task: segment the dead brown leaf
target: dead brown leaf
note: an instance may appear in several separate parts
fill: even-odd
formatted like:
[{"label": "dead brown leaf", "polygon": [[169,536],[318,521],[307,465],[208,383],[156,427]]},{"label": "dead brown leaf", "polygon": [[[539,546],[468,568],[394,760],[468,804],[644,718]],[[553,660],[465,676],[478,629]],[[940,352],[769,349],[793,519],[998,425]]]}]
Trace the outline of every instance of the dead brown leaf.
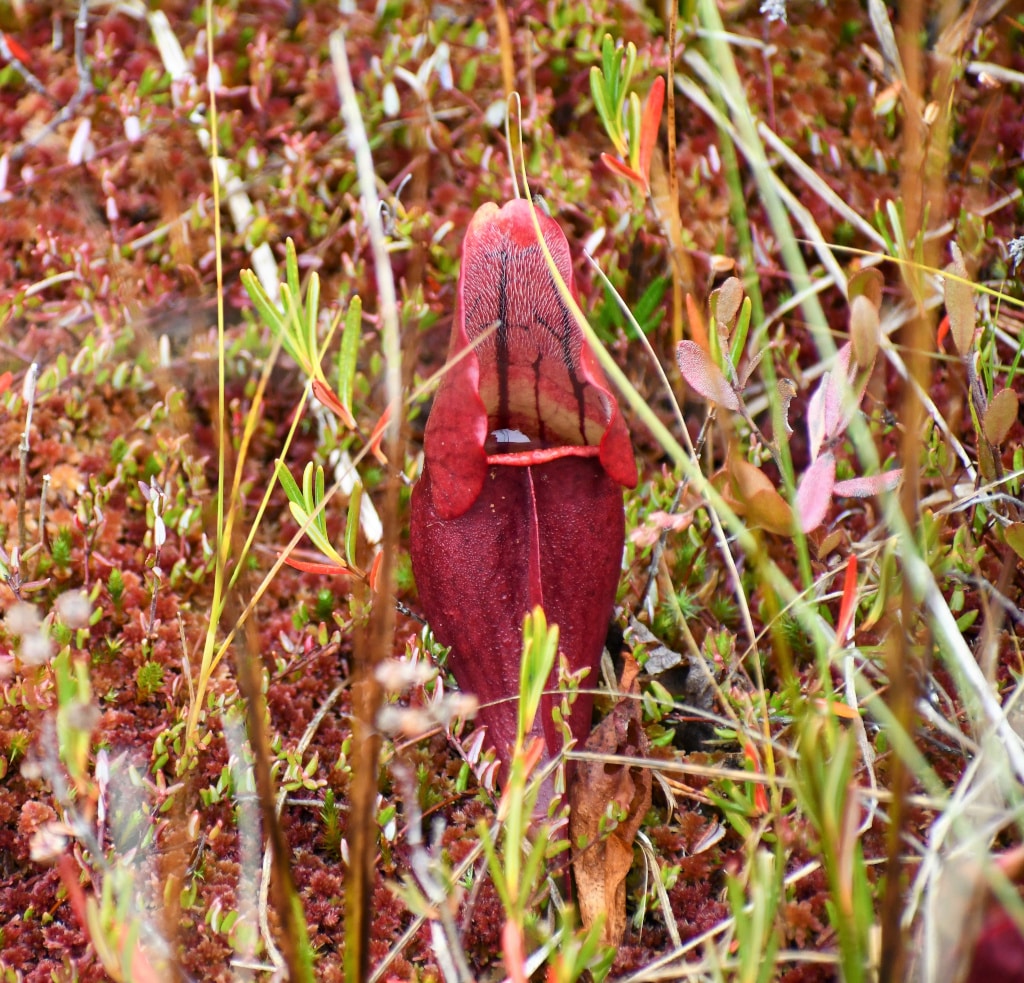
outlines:
[{"label": "dead brown leaf", "polygon": [[[570,830],[573,847],[573,867],[581,917],[584,927],[588,928],[602,915],[606,916],[602,932],[602,943],[618,946],[624,936],[626,924],[626,899],[625,880],[633,861],[633,843],[642,821],[651,804],[652,775],[650,770],[606,761],[580,761],[569,794],[571,806]],[[641,707],[636,679],[640,667],[630,655],[623,672],[619,690],[625,695],[591,735],[585,749],[592,753],[613,756],[644,757],[650,749],[641,724]],[[610,804],[617,805],[622,816],[617,823],[603,823]],[[602,825],[611,825],[611,831],[602,836]]]}]

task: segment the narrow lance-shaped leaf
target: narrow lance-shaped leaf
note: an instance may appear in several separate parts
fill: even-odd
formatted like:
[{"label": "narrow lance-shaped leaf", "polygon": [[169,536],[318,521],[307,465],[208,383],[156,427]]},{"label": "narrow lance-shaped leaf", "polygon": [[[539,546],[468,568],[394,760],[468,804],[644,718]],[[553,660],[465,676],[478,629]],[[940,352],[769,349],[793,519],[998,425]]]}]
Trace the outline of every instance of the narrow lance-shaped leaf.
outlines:
[{"label": "narrow lance-shaped leaf", "polygon": [[305,324],[306,348],[309,354],[311,366],[318,377],[323,376],[319,356],[318,326],[319,314],[318,309],[320,289],[320,282],[319,275],[314,271],[310,274],[305,305],[306,320]]},{"label": "narrow lance-shaped leaf", "polygon": [[665,94],[665,78],[659,74],[653,82],[644,107],[643,117],[640,128],[638,162],[638,168],[649,193],[651,163],[658,136]]},{"label": "narrow lance-shaped leaf", "polygon": [[346,313],[338,359],[338,384],[337,397],[340,404],[351,414],[354,382],[357,364],[357,358],[361,339],[362,313],[361,298],[357,295],[352,298]]},{"label": "narrow lance-shaped leaf", "polygon": [[731,363],[735,366],[739,365],[746,345],[752,313],[752,300],[748,297],[744,297],[740,305],[739,312],[729,351]]},{"label": "narrow lance-shaped leaf", "polygon": [[294,242],[290,236],[286,240],[286,276],[287,284],[294,298],[300,297],[301,291],[297,255]]},{"label": "narrow lance-shaped leaf", "polygon": [[350,496],[345,533],[345,556],[350,566],[356,567],[356,552],[357,548],[360,514],[363,490],[361,483],[357,482],[353,488]]}]

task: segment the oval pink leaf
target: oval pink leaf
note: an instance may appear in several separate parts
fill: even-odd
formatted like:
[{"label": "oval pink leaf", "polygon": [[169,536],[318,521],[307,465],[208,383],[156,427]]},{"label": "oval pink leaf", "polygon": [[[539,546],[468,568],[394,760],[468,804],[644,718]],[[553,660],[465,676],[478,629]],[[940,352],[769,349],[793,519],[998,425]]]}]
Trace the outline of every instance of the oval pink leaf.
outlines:
[{"label": "oval pink leaf", "polygon": [[706,399],[733,411],[739,410],[739,400],[735,391],[722,372],[709,356],[696,342],[687,340],[680,343],[677,349],[677,360],[681,374],[689,386]]},{"label": "oval pink leaf", "polygon": [[823,522],[830,503],[835,482],[835,459],[831,453],[826,452],[814,462],[804,475],[797,489],[796,498],[797,515],[801,530],[806,533],[815,529]]},{"label": "oval pink leaf", "polygon": [[866,498],[892,490],[898,486],[903,474],[902,469],[895,469],[877,475],[862,477],[836,482],[833,490],[835,495],[845,497]]}]

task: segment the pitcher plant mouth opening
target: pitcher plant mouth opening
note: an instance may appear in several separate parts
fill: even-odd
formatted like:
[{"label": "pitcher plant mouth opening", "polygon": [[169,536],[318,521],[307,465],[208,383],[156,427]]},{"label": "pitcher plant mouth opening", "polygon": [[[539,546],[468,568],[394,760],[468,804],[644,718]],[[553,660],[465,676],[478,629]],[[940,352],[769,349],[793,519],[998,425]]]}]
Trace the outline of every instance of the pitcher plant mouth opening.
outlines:
[{"label": "pitcher plant mouth opening", "polygon": [[[485,203],[467,227],[449,355],[451,365],[440,386],[425,432],[423,472],[412,497],[411,554],[422,606],[438,640],[451,648],[451,668],[460,686],[481,698],[479,715],[505,767],[515,737],[523,616],[539,603],[560,631],[560,651],[572,673],[589,668],[592,686],[612,611],[624,542],[623,487],[635,487],[637,474],[628,432],[614,396],[572,312],[561,297],[541,249],[527,202],[515,199],[502,207]],[[555,221],[538,212],[541,232],[561,277],[576,296],[568,242]],[[557,672],[553,672],[533,733],[544,736],[548,757],[562,748],[550,714],[557,702]],[[589,734],[592,698],[581,692],[567,720],[572,736],[581,741]]]}]

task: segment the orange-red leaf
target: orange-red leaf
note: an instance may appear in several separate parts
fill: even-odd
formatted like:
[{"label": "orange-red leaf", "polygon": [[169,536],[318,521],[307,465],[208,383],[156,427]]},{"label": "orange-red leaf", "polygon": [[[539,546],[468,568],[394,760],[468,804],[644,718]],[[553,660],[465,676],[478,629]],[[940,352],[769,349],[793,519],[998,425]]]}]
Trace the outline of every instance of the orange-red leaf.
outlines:
[{"label": "orange-red leaf", "polygon": [[314,379],[312,383],[312,392],[319,402],[338,416],[348,428],[353,429],[357,426],[351,413],[341,402],[328,384],[322,380]]},{"label": "orange-red leaf", "polygon": [[839,616],[836,629],[836,637],[841,644],[845,642],[849,630],[852,625],[857,599],[857,556],[851,555],[848,561],[844,581]]},{"label": "orange-red leaf", "polygon": [[313,561],[306,561],[297,559],[292,556],[284,557],[284,563],[289,566],[304,572],[316,574],[331,575],[345,575],[350,572],[346,568],[334,563],[325,563]]},{"label": "orange-red leaf", "polygon": [[647,192],[647,182],[644,177],[639,174],[621,160],[606,153],[600,155],[601,162],[610,170],[634,184],[645,193]]},{"label": "orange-red leaf", "polygon": [[659,130],[665,92],[665,77],[660,75],[654,81],[647,98],[641,124],[639,156],[640,173],[647,191],[650,189],[650,165]]}]

